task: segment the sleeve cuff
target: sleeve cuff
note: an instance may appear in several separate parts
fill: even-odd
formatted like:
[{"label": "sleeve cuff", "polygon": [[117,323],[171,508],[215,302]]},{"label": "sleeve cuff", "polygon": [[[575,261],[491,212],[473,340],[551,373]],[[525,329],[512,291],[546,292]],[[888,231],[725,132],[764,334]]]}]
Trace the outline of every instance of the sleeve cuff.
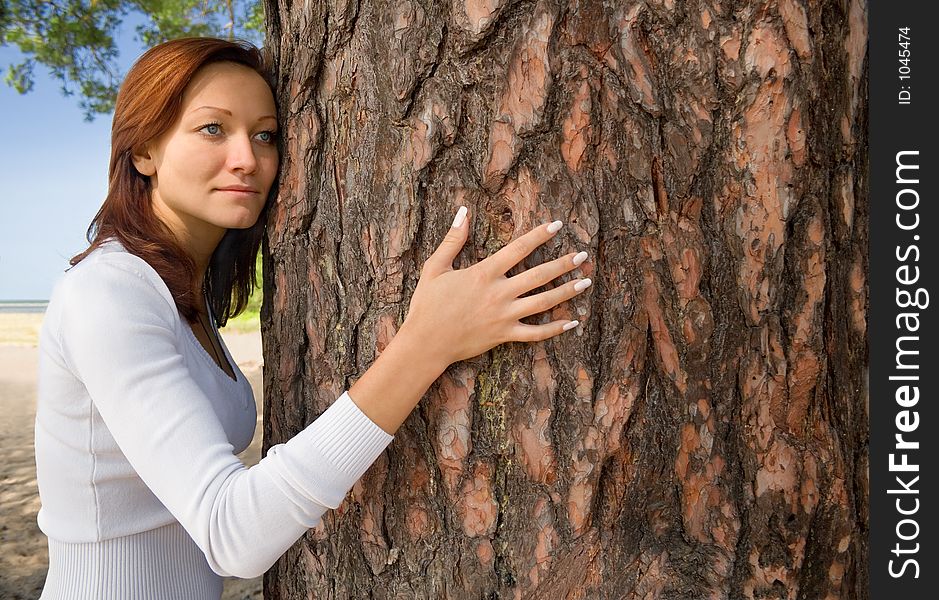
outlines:
[{"label": "sleeve cuff", "polygon": [[[333,404],[308,426],[284,444],[272,446],[264,459],[288,486],[280,488],[292,496],[294,490],[302,493],[305,498],[328,508],[337,508],[347,493],[390,443],[395,438],[383,430],[367,417],[345,391]],[[305,504],[300,498],[294,498],[298,504]]]},{"label": "sleeve cuff", "polygon": [[360,478],[369,467],[392,441],[394,437],[383,430],[366,416],[351,399],[346,391],[304,431],[310,435],[322,456],[327,459],[336,467],[353,478],[353,483]]}]

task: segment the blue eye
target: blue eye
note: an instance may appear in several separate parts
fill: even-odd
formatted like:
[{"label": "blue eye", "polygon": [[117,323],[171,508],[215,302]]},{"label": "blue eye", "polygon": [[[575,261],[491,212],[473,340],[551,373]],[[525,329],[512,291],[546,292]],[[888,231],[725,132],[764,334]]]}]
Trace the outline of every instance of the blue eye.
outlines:
[{"label": "blue eye", "polygon": [[[218,122],[212,122],[204,125],[199,128],[199,131],[206,130],[205,133],[211,137],[217,137],[219,133],[221,133],[220,129],[222,124]],[[278,131],[268,130],[259,133],[258,135],[264,135],[268,136],[267,139],[262,138],[261,141],[266,144],[275,144],[278,135]],[[211,130],[208,128],[215,128],[215,130]]]},{"label": "blue eye", "polygon": [[[213,127],[220,128],[221,124],[216,122],[212,122],[214,123],[210,123],[203,125],[200,129],[200,130],[210,128],[208,127]],[[215,133],[210,133],[210,135],[215,135]]]}]

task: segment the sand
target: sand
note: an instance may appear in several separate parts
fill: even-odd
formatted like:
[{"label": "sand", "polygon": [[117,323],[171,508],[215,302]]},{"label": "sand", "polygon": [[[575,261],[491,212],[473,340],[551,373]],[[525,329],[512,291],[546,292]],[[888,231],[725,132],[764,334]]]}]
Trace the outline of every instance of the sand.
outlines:
[{"label": "sand", "polygon": [[[36,519],[40,504],[35,478],[34,441],[33,437],[36,400],[37,340],[42,314],[0,313],[0,455],[7,458],[0,465],[0,599],[25,600],[39,598],[48,565],[47,539],[37,526]],[[239,456],[248,467],[260,461],[262,398],[262,352],[259,332],[231,332],[223,330],[223,337],[236,363],[252,384],[258,408],[258,425],[252,445]],[[223,600],[252,600],[262,598],[261,577],[248,580],[226,579]]]}]

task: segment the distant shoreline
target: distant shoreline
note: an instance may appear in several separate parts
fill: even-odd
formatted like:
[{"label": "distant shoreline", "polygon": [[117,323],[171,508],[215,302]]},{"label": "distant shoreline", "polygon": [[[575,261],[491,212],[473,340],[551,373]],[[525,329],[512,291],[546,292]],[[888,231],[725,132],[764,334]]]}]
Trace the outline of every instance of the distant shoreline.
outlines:
[{"label": "distant shoreline", "polygon": [[0,313],[44,313],[48,305],[48,300],[0,300]]}]

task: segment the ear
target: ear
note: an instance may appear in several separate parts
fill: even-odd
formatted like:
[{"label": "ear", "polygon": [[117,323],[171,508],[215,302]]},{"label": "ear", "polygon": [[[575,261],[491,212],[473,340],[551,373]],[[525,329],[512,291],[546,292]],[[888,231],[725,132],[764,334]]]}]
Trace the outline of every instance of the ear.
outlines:
[{"label": "ear", "polygon": [[155,163],[150,153],[149,144],[143,144],[135,148],[132,152],[131,158],[136,169],[144,176],[153,176],[156,172],[156,168]]}]

